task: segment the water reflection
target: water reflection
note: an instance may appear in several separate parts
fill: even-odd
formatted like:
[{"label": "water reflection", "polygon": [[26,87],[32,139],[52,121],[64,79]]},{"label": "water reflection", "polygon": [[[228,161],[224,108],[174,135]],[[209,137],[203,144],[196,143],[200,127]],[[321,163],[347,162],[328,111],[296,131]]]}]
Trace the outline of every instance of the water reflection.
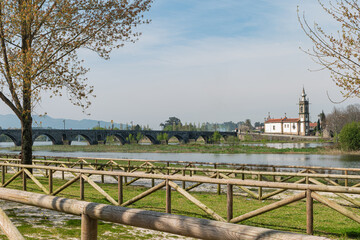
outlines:
[{"label": "water reflection", "polygon": [[[53,145],[52,141],[48,140],[50,141],[34,141],[34,146],[44,146]],[[4,148],[15,147],[15,144],[12,142],[0,142],[0,148]],[[86,145],[89,143],[82,141],[73,141],[72,140],[71,145]]]},{"label": "water reflection", "polygon": [[319,147],[330,146],[334,144],[329,142],[327,143],[246,143],[242,145],[251,146],[264,146],[278,149],[295,148],[314,148]]}]

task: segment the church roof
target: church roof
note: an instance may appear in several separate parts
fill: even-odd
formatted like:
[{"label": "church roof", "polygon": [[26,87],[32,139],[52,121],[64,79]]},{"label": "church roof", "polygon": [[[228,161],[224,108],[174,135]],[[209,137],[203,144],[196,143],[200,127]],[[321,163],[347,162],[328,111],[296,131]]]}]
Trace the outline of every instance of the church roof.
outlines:
[{"label": "church roof", "polygon": [[267,123],[282,123],[280,122],[287,123],[298,122],[299,120],[299,118],[291,118],[283,117],[285,118],[275,119],[269,119],[266,121],[264,122]]}]

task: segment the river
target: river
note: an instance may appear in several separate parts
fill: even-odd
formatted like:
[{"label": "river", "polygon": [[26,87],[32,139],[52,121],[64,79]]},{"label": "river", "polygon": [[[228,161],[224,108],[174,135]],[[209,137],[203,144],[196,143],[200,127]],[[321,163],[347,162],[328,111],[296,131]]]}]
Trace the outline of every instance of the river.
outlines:
[{"label": "river", "polygon": [[[40,151],[34,151],[33,155],[59,156],[80,157],[105,158],[116,158],[139,159],[154,160],[187,161],[206,162],[229,163],[252,164],[286,165],[309,166],[336,167],[356,167],[360,168],[360,156],[354,155],[329,155],[307,154],[222,154],[200,153],[134,153],[112,152],[62,152]],[[302,144],[298,145],[285,143],[272,143],[273,147],[279,148],[290,147],[315,147],[323,145],[322,143],[310,143],[310,145]],[[18,151],[12,151],[8,149],[0,149],[0,153],[18,153]],[[0,148],[13,146],[14,144],[1,142],[0,144]],[[35,142],[35,145],[51,145],[51,142]],[[84,145],[84,142],[73,142],[74,145]]]}]

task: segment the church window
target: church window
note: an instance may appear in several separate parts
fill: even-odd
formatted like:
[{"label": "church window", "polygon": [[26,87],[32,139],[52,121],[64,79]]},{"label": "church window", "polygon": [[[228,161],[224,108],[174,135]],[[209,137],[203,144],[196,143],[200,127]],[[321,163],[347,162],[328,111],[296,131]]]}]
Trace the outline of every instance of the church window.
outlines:
[{"label": "church window", "polygon": [[275,126],[273,126],[273,130],[275,130]]},{"label": "church window", "polygon": [[296,127],[294,123],[293,125],[293,129],[297,128]]},{"label": "church window", "polygon": [[300,112],[303,112],[303,106],[300,107]]}]

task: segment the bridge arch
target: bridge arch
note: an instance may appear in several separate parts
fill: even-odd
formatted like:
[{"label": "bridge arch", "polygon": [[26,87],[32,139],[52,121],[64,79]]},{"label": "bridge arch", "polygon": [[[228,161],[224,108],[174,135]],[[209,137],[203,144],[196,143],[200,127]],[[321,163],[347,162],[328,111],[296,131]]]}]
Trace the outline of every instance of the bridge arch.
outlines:
[{"label": "bridge arch", "polygon": [[20,146],[21,144],[21,139],[18,140],[15,136],[12,135],[7,133],[4,133],[0,135],[3,135],[11,139],[15,146]]},{"label": "bridge arch", "polygon": [[228,134],[224,134],[220,133],[221,137],[225,140],[223,141],[227,141],[227,138],[230,136]]},{"label": "bridge arch", "polygon": [[209,143],[211,138],[211,136],[205,135],[199,135],[195,138],[195,142],[202,140],[205,142],[203,143]]},{"label": "bridge arch", "polygon": [[168,143],[170,139],[174,139],[174,138],[178,140],[179,144],[183,143],[184,142],[184,138],[180,135],[176,134],[172,135],[169,135],[168,138]]},{"label": "bridge arch", "polygon": [[58,140],[54,138],[55,137],[51,135],[46,133],[35,133],[34,135],[33,133],[32,139],[33,145],[35,141],[38,137],[43,136],[45,136],[49,138],[51,140],[52,144],[53,145],[57,145],[59,141]]},{"label": "bridge arch", "polygon": [[196,137],[195,142],[198,143],[206,143],[207,141],[205,136],[201,135],[200,135]]},{"label": "bridge arch", "polygon": [[86,134],[82,134],[80,133],[72,136],[68,139],[69,143],[70,146],[71,144],[74,140],[76,140],[77,137],[80,136],[86,140],[87,144],[87,145],[91,145],[92,143],[92,139],[88,136]]},{"label": "bridge arch", "polygon": [[157,144],[158,142],[157,138],[156,140],[155,137],[149,134],[145,134],[147,133],[143,134],[144,136],[148,138],[151,142],[153,144]]},{"label": "bridge arch", "polygon": [[153,143],[150,138],[149,138],[145,135],[143,133],[141,139],[138,140],[137,138],[137,143],[141,145],[149,145],[153,144]]},{"label": "bridge arch", "polygon": [[126,138],[126,137],[121,134],[110,134],[106,136],[108,137],[112,137],[112,136],[116,138],[120,143],[122,145],[126,144],[127,143]]}]

